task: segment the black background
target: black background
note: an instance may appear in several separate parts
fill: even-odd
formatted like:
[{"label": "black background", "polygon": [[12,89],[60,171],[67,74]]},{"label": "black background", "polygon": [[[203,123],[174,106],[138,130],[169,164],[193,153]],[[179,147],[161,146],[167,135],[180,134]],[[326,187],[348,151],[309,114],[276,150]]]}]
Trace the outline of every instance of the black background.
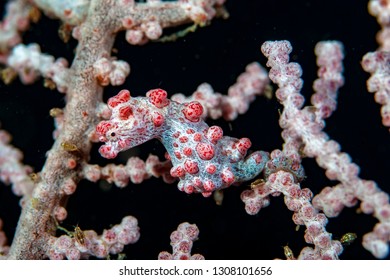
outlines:
[{"label": "black background", "polygon": [[[311,85],[316,77],[314,47],[317,42],[323,40],[341,40],[345,48],[345,84],[339,93],[337,110],[327,121],[326,131],[361,168],[361,178],[375,180],[382,189],[390,191],[389,166],[390,152],[389,148],[390,140],[388,130],[381,125],[380,106],[374,102],[373,95],[367,92],[365,84],[369,75],[361,69],[360,62],[364,54],[377,48],[375,37],[379,27],[375,19],[367,13],[367,1],[359,0],[295,1],[227,0],[226,6],[230,14],[229,20],[216,20],[210,25],[173,43],[151,43],[141,47],[131,46],[124,41],[124,33],[119,34],[115,47],[119,50],[118,57],[130,63],[132,71],[125,85],[116,88],[108,87],[104,95],[105,100],[123,88],[129,88],[133,95],[143,95],[149,89],[159,87],[166,89],[170,94],[181,92],[189,96],[201,82],[209,82],[216,91],[224,93],[249,62],[258,61],[264,66],[266,61],[259,49],[265,40],[290,40],[294,48],[291,59],[300,63],[303,69],[304,88],[302,94],[307,98],[313,93]],[[166,185],[159,179],[153,178],[139,185],[131,184],[122,190],[114,186],[108,191],[105,183],[82,182],[68,204],[68,217],[62,225],[71,230],[77,224],[83,229],[94,229],[100,234],[103,229],[120,222],[122,216],[133,215],[138,218],[142,236],[138,243],[126,247],[127,259],[156,259],[160,251],[171,250],[169,238],[171,232],[182,222],[196,223],[200,230],[199,240],[194,243],[193,253],[201,253],[208,259],[270,259],[283,257],[283,246],[289,244],[296,256],[304,246],[304,227],[297,232],[291,218],[292,213],[286,208],[281,197],[271,198],[271,205],[254,216],[247,215],[239,196],[248,185],[226,189],[223,206],[217,206],[212,198],[204,198],[200,195],[188,195],[178,191],[175,185]],[[45,154],[52,145],[53,119],[48,115],[50,108],[64,106],[64,95],[44,88],[41,80],[31,86],[26,87],[16,80],[10,87],[0,83],[0,120],[4,129],[12,133],[14,145],[25,152],[25,163],[33,166],[37,172],[45,162]],[[252,141],[254,150],[272,151],[282,146],[278,122],[278,111],[281,107],[274,98],[270,100],[260,97],[251,106],[249,112],[229,124],[222,120],[207,120],[210,125],[222,125],[226,135],[237,137],[249,137]],[[362,235],[371,230],[377,221],[372,217],[356,213],[356,207],[344,210],[340,217],[331,219],[326,229],[337,239],[347,232],[357,232],[358,241],[346,248],[340,259],[372,259],[371,255],[360,246]],[[71,62],[76,41],[63,44],[57,34],[59,22],[43,17],[38,24],[34,24],[23,37],[24,43],[37,42],[41,45],[42,50],[56,57],[65,57]],[[4,222],[4,229],[11,240],[20,212],[19,199],[12,194],[9,187],[0,184],[0,216]],[[316,194],[325,186],[333,186],[338,183],[329,181],[313,159],[303,159],[307,177],[302,183],[302,187],[308,187]],[[128,155],[137,155],[145,160],[150,152],[162,157],[164,150],[158,141],[151,141],[119,157],[114,162],[125,163]],[[96,144],[90,161],[104,166],[108,161],[99,156]]]}]

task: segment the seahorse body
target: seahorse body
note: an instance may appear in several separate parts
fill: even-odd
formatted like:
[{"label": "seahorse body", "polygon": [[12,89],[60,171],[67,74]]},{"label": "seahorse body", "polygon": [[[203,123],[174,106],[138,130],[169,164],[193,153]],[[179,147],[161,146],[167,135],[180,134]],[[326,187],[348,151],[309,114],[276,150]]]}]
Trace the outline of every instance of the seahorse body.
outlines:
[{"label": "seahorse body", "polygon": [[119,152],[139,145],[153,138],[159,139],[165,147],[167,151],[166,157],[171,160],[173,166],[170,172],[173,177],[179,178],[178,188],[187,193],[199,192],[208,197],[214,190],[225,188],[233,184],[254,179],[263,169],[265,164],[269,159],[268,153],[260,151],[254,152],[245,158],[251,143],[248,138],[237,139],[223,135],[222,129],[218,126],[208,126],[201,118],[203,111],[202,105],[196,101],[181,104],[168,99],[166,91],[158,89],[148,91],[145,97],[131,97],[129,90],[123,90],[108,100],[108,105],[112,110],[111,120],[99,122],[96,130],[100,137],[99,140],[106,143],[99,148],[100,155],[107,158],[115,158]]}]

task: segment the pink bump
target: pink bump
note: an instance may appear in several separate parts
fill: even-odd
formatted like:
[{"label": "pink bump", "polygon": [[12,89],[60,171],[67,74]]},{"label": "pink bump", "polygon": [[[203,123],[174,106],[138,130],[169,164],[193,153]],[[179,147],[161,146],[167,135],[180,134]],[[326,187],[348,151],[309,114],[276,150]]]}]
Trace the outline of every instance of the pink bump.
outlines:
[{"label": "pink bump", "polygon": [[132,114],[132,110],[130,106],[125,106],[119,109],[119,118],[122,120],[127,120]]},{"label": "pink bump", "polygon": [[216,171],[216,166],[213,164],[209,164],[206,168],[206,172],[210,174],[214,174]]},{"label": "pink bump", "polygon": [[259,153],[257,154],[255,154],[254,157],[253,157],[256,163],[256,164],[260,164],[263,160],[263,158],[261,154]]},{"label": "pink bump", "polygon": [[129,29],[133,26],[134,22],[132,18],[130,17],[126,17],[128,18],[124,18],[122,21],[122,24],[125,29]]},{"label": "pink bump", "polygon": [[146,94],[147,97],[149,97],[149,101],[158,108],[162,108],[167,106],[169,104],[169,100],[167,98],[167,93],[165,90],[159,89],[155,89],[148,91]]},{"label": "pink bump", "polygon": [[186,160],[184,164],[184,167],[186,171],[190,174],[195,174],[199,172],[198,164],[194,161],[190,160]]},{"label": "pink bump", "polygon": [[75,159],[71,158],[69,160],[68,158],[67,167],[70,169],[74,169],[77,165],[77,163]]},{"label": "pink bump", "polygon": [[196,135],[195,133],[193,137],[194,141],[199,142],[202,140],[202,135],[200,133],[196,133]]},{"label": "pink bump", "polygon": [[212,145],[205,143],[198,143],[196,147],[197,154],[198,154],[201,159],[205,160],[209,160],[213,158],[214,156],[214,149]]},{"label": "pink bump", "polygon": [[200,119],[200,117],[203,113],[203,107],[200,103],[196,101],[193,101],[185,105],[185,107],[182,111],[186,119],[192,122],[198,122]]},{"label": "pink bump", "polygon": [[96,130],[96,131],[99,135],[100,136],[105,136],[108,130],[109,130],[114,126],[108,121],[102,121],[97,125]]},{"label": "pink bump", "polygon": [[183,154],[187,156],[191,156],[192,154],[192,149],[188,147],[184,147],[186,148],[183,148]]},{"label": "pink bump", "polygon": [[210,180],[206,180],[203,185],[204,188],[206,192],[210,192],[214,191],[215,187],[215,184]]},{"label": "pink bump", "polygon": [[180,153],[181,152],[175,151],[174,153],[176,157],[176,158],[180,160],[182,157]]},{"label": "pink bump", "polygon": [[236,145],[236,149],[242,154],[245,155],[247,151],[251,146],[251,142],[250,139],[246,138],[242,138],[240,139],[239,139]]},{"label": "pink bump", "polygon": [[181,143],[185,143],[188,142],[188,137],[187,136],[183,136],[179,138],[179,140]]},{"label": "pink bump", "polygon": [[178,138],[180,136],[180,132],[178,131],[177,131],[171,135],[175,138]]},{"label": "pink bump", "polygon": [[155,127],[159,127],[164,123],[165,119],[164,117],[161,113],[157,112],[153,112],[152,119],[153,123]]},{"label": "pink bump", "polygon": [[234,181],[234,175],[230,169],[226,168],[227,169],[224,169],[221,175],[223,182],[230,186]]},{"label": "pink bump", "polygon": [[211,126],[207,131],[207,138],[211,141],[215,143],[216,142],[220,139],[222,138],[223,134],[223,130],[218,126]]},{"label": "pink bump", "polygon": [[192,184],[196,187],[200,188],[203,184],[200,178],[198,177],[194,177],[192,181]]},{"label": "pink bump", "polygon": [[117,95],[110,98],[109,98],[107,103],[109,107],[114,108],[118,105],[122,103],[124,103],[130,100],[131,96],[130,97],[130,92],[127,90],[121,90]]},{"label": "pink bump", "polygon": [[118,146],[120,149],[124,149],[130,146],[131,144],[131,140],[132,142],[131,138],[127,138],[125,139],[120,139],[118,142]]},{"label": "pink bump", "polygon": [[104,157],[108,159],[115,158],[117,156],[117,152],[116,151],[112,149],[112,147],[105,145],[104,145],[99,148],[99,153]]},{"label": "pink bump", "polygon": [[202,192],[203,197],[210,197],[212,193],[213,192]]},{"label": "pink bump", "polygon": [[183,177],[185,174],[185,170],[180,166],[175,167],[171,168],[170,173],[172,177]]},{"label": "pink bump", "polygon": [[192,194],[194,191],[194,187],[191,185],[187,185],[183,187],[185,188],[183,189],[185,193],[190,194]]}]

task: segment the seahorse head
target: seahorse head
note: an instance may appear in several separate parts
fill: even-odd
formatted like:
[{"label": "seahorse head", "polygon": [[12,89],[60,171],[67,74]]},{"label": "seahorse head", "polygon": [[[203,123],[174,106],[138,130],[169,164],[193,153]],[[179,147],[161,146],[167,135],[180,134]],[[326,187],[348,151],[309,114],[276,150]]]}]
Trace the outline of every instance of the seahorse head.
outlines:
[{"label": "seahorse head", "polygon": [[99,140],[106,143],[100,147],[99,151],[102,156],[108,158],[115,158],[120,151],[126,150],[139,145],[157,136],[157,128],[163,124],[164,118],[162,114],[152,107],[147,97],[139,97],[131,98],[129,90],[122,90],[115,96],[110,98],[107,103],[112,112],[110,120],[101,121],[96,127],[96,131],[99,136]]},{"label": "seahorse head", "polygon": [[110,98],[107,103],[108,106],[112,111],[110,120],[101,121],[96,127],[96,131],[99,136],[99,140],[106,143],[100,147],[99,151],[102,156],[106,158],[115,158],[119,152],[126,150],[139,145],[154,137],[152,124],[151,114],[146,107],[148,106],[143,106],[145,97],[141,97],[131,98],[129,90],[121,90],[117,95]]}]

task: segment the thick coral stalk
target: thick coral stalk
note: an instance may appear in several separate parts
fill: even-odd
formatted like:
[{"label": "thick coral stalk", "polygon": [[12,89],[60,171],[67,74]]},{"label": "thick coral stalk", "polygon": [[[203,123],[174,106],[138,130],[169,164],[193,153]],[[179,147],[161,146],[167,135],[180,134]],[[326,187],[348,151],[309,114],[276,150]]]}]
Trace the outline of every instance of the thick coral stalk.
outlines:
[{"label": "thick coral stalk", "polygon": [[[131,1],[95,0],[76,2],[62,1],[71,8],[64,10],[62,15],[58,15],[51,10],[58,1],[32,1],[49,14],[65,20],[78,12],[84,13],[80,20],[81,25],[73,28],[73,36],[79,41],[73,63],[67,72],[66,105],[61,114],[61,118],[55,135],[55,142],[52,148],[47,154],[47,159],[37,181],[30,199],[24,206],[8,256],[9,259],[39,259],[47,257],[51,249],[50,244],[56,229],[56,219],[61,222],[67,215],[64,205],[66,197],[74,193],[78,183],[85,175],[81,169],[88,164],[89,156],[96,124],[104,114],[101,109],[103,88],[109,82],[116,85],[121,83],[129,71],[128,64],[114,61],[110,56],[117,30],[131,29],[134,25],[123,27],[124,19],[135,16],[134,21],[135,27],[153,19],[158,20],[163,28],[193,21],[209,21],[215,14],[214,5],[219,6],[224,1],[180,1],[169,3],[151,3],[137,4]],[[145,30],[145,36],[151,39],[149,35],[152,30]],[[129,24],[128,20],[124,23]]]},{"label": "thick coral stalk", "polygon": [[[9,254],[9,259],[31,259],[44,258],[49,248],[49,241],[56,228],[52,217],[55,207],[60,205],[64,197],[75,191],[76,184],[80,179],[75,169],[69,169],[66,165],[69,159],[75,158],[77,162],[85,160],[84,155],[88,155],[91,147],[89,139],[89,130],[97,121],[95,110],[98,102],[101,98],[103,89],[97,82],[93,75],[93,63],[111,50],[115,36],[110,30],[112,21],[106,15],[110,7],[106,0],[97,0],[91,2],[88,18],[84,26],[84,33],[80,40],[77,54],[72,66],[73,74],[71,78],[73,87],[68,89],[67,96],[67,103],[64,115],[65,122],[61,132],[49,154],[41,173],[41,180],[35,187],[32,198],[23,210]],[[77,153],[68,152],[61,143],[71,143],[77,147]],[[69,190],[69,181],[72,186]]]}]

